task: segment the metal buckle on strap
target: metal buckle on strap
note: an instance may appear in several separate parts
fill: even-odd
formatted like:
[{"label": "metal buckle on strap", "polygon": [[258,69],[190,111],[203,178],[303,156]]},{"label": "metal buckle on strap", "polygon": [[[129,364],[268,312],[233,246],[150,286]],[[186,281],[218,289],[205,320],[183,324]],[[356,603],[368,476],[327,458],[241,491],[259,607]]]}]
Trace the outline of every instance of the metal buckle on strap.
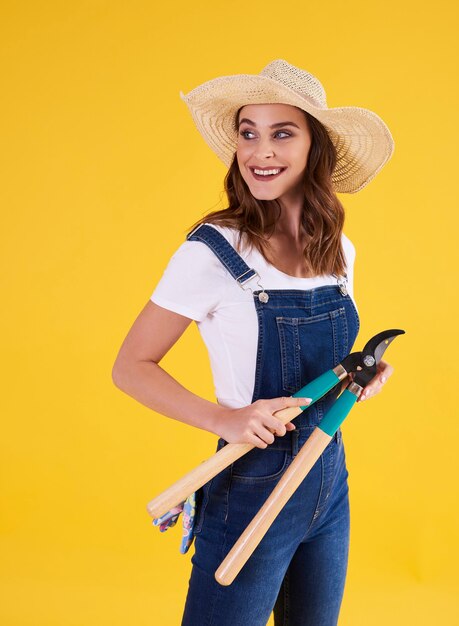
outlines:
[{"label": "metal buckle on strap", "polygon": [[[244,287],[244,284],[249,281],[253,278],[258,277],[257,283],[261,290],[261,293],[258,294],[258,300],[264,303],[268,302],[269,298],[268,294],[265,292],[263,287],[259,281],[260,277],[257,271],[252,268],[250,268],[236,278],[236,279],[240,287],[244,290],[250,290],[253,295],[253,290],[249,287]],[[205,225],[201,223],[195,228],[186,236],[188,240],[200,227]],[[240,281],[240,279],[251,271],[256,272],[251,276],[244,280]]]},{"label": "metal buckle on strap", "polygon": [[[247,290],[251,291],[252,295],[255,292],[249,287],[242,286],[247,282],[256,277],[257,277],[257,285],[261,288],[261,293],[258,294],[258,298],[260,302],[266,303],[269,299],[269,295],[265,292],[263,287],[260,282],[260,276],[257,271],[252,268],[248,268],[250,269],[246,271],[238,277],[236,279],[241,288],[246,291]],[[240,279],[246,274],[252,271],[256,272],[251,276],[240,283]]]},{"label": "metal buckle on strap", "polygon": [[[240,285],[242,288],[242,285],[246,282],[250,280],[256,276],[260,277],[257,272],[257,271],[252,268],[250,268],[242,274],[236,278],[237,281]],[[242,281],[240,281],[240,279],[251,271],[254,271],[255,273],[253,275],[246,279]]]},{"label": "metal buckle on strap", "polygon": [[341,293],[344,296],[348,295],[348,292],[346,286],[348,281],[346,272],[343,276],[338,276],[335,274],[332,275],[337,279],[337,283]]}]

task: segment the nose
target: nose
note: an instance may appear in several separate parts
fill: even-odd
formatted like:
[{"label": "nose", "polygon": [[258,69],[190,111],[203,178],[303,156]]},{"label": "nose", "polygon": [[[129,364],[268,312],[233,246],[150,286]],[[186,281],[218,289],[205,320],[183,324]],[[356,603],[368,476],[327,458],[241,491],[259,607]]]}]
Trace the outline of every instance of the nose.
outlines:
[{"label": "nose", "polygon": [[254,157],[262,159],[272,157],[274,156],[274,151],[269,137],[264,138],[266,139],[261,138],[258,143],[254,153]]}]

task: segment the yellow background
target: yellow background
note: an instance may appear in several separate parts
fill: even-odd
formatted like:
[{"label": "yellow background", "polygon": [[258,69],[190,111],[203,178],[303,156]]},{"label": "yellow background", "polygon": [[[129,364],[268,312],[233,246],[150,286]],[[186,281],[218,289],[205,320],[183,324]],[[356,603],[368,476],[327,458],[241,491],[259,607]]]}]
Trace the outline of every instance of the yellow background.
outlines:
[{"label": "yellow background", "polygon": [[[349,473],[352,547],[339,626],[458,624],[458,421],[457,402],[458,164],[457,10],[454,2],[326,2],[182,2],[160,7],[150,1],[41,2],[1,3],[1,130],[2,406],[1,461],[2,477],[0,622],[9,626],[116,626],[179,625],[186,593],[193,549],[181,556],[179,525],[161,535],[146,512],[146,503],[214,451],[216,437],[151,411],[114,386],[110,371],[121,343],[193,221],[224,204],[223,179],[226,169],[201,138],[179,94],[221,74],[257,73],[270,61],[280,57],[315,74],[325,86],[329,106],[362,106],[376,111],[387,123],[395,139],[395,155],[368,187],[355,195],[339,194],[348,214],[344,230],[356,246],[355,292],[362,323],[355,350],[379,330],[394,327],[407,330],[386,353],[395,370],[382,393],[357,407],[343,427]],[[188,389],[215,402],[207,353],[194,323],[161,364]]]}]

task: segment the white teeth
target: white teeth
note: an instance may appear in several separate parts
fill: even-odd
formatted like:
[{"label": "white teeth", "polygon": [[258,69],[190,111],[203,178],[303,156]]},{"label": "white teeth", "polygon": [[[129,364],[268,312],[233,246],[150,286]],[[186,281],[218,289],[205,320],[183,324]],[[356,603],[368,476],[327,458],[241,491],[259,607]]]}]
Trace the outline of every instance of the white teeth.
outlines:
[{"label": "white teeth", "polygon": [[254,169],[254,171],[256,174],[265,176],[270,175],[277,174],[281,171],[280,167],[279,169],[267,170],[260,170]]}]

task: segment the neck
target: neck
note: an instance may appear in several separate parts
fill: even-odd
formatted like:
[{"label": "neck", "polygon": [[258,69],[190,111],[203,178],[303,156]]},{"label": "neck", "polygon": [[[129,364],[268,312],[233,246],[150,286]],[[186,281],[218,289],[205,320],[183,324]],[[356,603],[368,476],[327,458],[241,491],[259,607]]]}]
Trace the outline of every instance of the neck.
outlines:
[{"label": "neck", "polygon": [[275,225],[274,235],[288,238],[290,241],[299,242],[304,241],[305,233],[302,222],[303,206],[303,202],[297,202],[294,204],[290,204],[287,206],[284,204],[281,205],[281,214]]}]

